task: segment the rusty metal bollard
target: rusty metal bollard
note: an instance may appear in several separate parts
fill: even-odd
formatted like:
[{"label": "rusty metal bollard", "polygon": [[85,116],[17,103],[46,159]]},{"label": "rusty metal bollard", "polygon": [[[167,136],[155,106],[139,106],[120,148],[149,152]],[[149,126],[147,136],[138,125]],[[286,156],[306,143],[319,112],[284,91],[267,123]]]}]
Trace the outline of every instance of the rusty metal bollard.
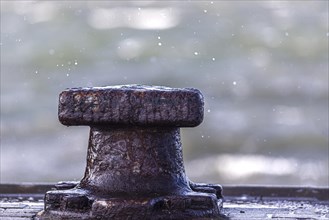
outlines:
[{"label": "rusty metal bollard", "polygon": [[197,89],[174,89],[166,87],[131,85],[124,86],[117,86],[69,89],[62,92],[59,99],[59,119],[61,123],[68,126],[77,125],[86,125],[91,126],[87,157],[87,165],[83,179],[79,183],[65,182],[57,185],[57,189],[45,194],[45,210],[37,215],[38,219],[181,219],[214,218],[219,217],[222,204],[222,189],[220,185],[210,184],[198,184],[190,182],[186,176],[183,161],[179,127],[191,127],[199,125],[203,119],[203,96]]}]

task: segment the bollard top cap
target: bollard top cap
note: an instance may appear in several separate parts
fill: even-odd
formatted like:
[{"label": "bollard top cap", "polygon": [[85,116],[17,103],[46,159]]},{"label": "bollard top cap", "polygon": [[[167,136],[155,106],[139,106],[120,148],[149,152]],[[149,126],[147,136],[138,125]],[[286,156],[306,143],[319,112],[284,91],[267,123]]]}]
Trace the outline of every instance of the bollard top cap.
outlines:
[{"label": "bollard top cap", "polygon": [[75,125],[104,126],[165,126],[188,127],[193,127],[199,125],[203,119],[203,96],[199,90],[192,88],[183,88],[183,89],[158,86],[132,85],[121,85],[119,86],[93,87],[85,88],[75,88],[64,90],[59,97],[59,119],[62,124],[70,126]]}]

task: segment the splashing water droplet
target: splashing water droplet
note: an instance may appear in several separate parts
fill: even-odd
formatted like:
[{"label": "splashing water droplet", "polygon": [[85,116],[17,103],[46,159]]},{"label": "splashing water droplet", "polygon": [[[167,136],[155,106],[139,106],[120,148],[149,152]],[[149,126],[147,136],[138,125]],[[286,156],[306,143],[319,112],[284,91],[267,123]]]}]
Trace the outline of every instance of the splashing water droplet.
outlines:
[{"label": "splashing water droplet", "polygon": [[194,52],[194,55],[198,56],[196,55],[200,54],[198,52]]},{"label": "splashing water droplet", "polygon": [[214,56],[212,59],[214,62],[216,60]]},{"label": "splashing water droplet", "polygon": [[55,54],[55,50],[54,49],[50,49],[49,51],[49,55],[54,55]]},{"label": "splashing water droplet", "polygon": [[162,46],[162,43],[160,42],[159,41],[158,46]]}]

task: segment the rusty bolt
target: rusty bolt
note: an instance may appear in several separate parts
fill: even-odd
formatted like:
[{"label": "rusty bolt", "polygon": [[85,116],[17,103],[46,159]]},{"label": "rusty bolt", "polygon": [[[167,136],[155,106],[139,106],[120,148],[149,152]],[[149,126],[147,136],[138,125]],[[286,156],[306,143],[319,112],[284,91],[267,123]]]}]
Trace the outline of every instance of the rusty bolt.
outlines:
[{"label": "rusty bolt", "polygon": [[86,125],[91,126],[87,157],[87,165],[84,176],[78,184],[62,183],[57,186],[57,190],[48,192],[45,197],[45,210],[39,218],[63,218],[108,219],[138,219],[142,218],[163,219],[170,215],[170,219],[195,218],[193,217],[211,218],[218,217],[221,204],[221,189],[220,185],[198,184],[190,182],[186,176],[183,161],[179,127],[191,127],[199,125],[203,119],[203,96],[197,89],[175,89],[164,87],[132,85],[118,86],[68,89],[62,92],[59,99],[59,119],[61,123],[68,126],[75,125]]}]

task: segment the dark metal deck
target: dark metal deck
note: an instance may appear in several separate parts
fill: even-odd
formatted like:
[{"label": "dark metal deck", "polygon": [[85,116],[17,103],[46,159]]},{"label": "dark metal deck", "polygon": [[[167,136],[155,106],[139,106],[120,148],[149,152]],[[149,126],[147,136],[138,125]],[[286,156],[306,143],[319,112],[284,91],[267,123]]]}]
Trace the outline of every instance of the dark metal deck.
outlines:
[{"label": "dark metal deck", "polygon": [[[318,219],[322,220],[329,219],[329,188],[313,188],[291,187],[271,187],[249,186],[223,186],[225,199],[223,209],[223,219],[300,219]],[[45,184],[0,184],[0,220],[20,220],[33,219],[36,214],[43,209],[43,197],[45,192],[53,188],[53,185]]]}]

